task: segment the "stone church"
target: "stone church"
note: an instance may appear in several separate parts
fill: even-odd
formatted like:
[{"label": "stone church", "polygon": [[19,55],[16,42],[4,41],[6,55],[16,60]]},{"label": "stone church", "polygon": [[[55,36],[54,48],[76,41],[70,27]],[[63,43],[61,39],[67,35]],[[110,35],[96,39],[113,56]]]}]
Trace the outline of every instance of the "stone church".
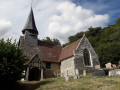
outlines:
[{"label": "stone church", "polygon": [[22,53],[26,56],[25,61],[25,63],[27,66],[25,73],[25,79],[28,80],[32,81],[33,80],[39,80],[45,78],[59,76],[63,76],[67,73],[65,72],[68,71],[68,75],[70,75],[74,76],[76,73],[75,74],[75,69],[78,69],[81,74],[85,69],[88,73],[94,71],[96,65],[100,65],[97,54],[95,52],[93,48],[88,40],[85,35],[80,39],[69,45],[63,48],[59,45],[54,45],[50,43],[43,41],[39,40],[38,37],[38,30],[37,30],[34,18],[32,7],[26,23],[24,29],[22,30],[23,36],[20,36],[19,43],[19,47],[20,45],[23,49],[24,53]]}]

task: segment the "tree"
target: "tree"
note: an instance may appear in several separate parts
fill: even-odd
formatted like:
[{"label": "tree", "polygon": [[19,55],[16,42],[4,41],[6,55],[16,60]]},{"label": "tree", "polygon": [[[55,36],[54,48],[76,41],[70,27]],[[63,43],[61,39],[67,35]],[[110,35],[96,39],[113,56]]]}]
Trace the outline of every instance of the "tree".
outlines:
[{"label": "tree", "polygon": [[88,30],[84,32],[79,32],[78,33],[74,35],[69,37],[68,40],[69,42],[63,45],[64,46],[71,44],[71,43],[76,41],[77,40],[81,38],[82,34],[83,33],[85,33],[88,39],[95,50],[99,58],[99,60],[101,64],[101,66],[103,66],[104,67],[106,63],[110,62],[116,64],[118,64],[119,60],[120,61],[119,57],[120,59],[120,49],[119,51],[120,47],[120,19],[119,17],[116,21],[116,24],[111,25],[107,25],[109,26],[103,28],[99,27],[95,27],[95,28],[92,27],[88,28]]},{"label": "tree", "polygon": [[14,85],[17,81],[21,79],[23,76],[22,74],[25,68],[24,62],[24,58],[22,49],[16,44],[16,41],[13,42],[15,43],[11,43],[11,41],[12,40],[8,39],[6,41],[3,39],[1,39],[0,42],[0,77],[1,87],[2,85],[6,85],[6,87],[7,87],[11,85]]},{"label": "tree", "polygon": [[84,33],[85,32],[80,32],[72,36],[69,36],[68,39],[68,43],[63,44],[63,48],[64,47],[76,41],[81,38],[82,38],[82,37]]},{"label": "tree", "polygon": [[56,45],[61,45],[59,40],[57,39],[52,39],[49,37],[45,37],[47,38],[43,39],[43,41]]},{"label": "tree", "polygon": [[118,63],[120,59],[120,50],[119,52],[120,46],[120,42],[112,42],[114,43],[100,44],[96,49],[98,56],[99,54],[99,59],[102,67],[104,67],[106,63],[110,62],[114,64],[118,64]]}]

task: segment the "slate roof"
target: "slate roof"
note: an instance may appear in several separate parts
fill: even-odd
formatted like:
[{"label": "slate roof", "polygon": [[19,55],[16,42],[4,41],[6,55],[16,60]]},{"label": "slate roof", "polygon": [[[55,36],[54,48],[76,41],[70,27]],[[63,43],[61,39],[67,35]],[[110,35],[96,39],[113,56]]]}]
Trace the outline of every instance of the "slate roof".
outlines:
[{"label": "slate roof", "polygon": [[28,62],[31,58],[32,57],[36,54],[38,54],[40,58],[42,61],[51,62],[59,62],[65,59],[74,55],[74,53],[73,53],[75,49],[76,49],[79,44],[81,39],[80,39],[73,43],[69,45],[64,48],[63,48],[59,45],[55,45],[48,43],[47,42],[38,40],[38,46],[31,45],[24,42],[24,38],[22,35],[20,38],[20,47],[21,45],[24,51],[24,55],[26,56],[26,63],[28,59]]},{"label": "slate roof", "polygon": [[22,31],[23,35],[25,32],[25,30],[28,30],[37,34],[38,34],[38,33],[35,22],[34,17],[33,11],[31,6],[31,10],[26,23],[23,30]]}]

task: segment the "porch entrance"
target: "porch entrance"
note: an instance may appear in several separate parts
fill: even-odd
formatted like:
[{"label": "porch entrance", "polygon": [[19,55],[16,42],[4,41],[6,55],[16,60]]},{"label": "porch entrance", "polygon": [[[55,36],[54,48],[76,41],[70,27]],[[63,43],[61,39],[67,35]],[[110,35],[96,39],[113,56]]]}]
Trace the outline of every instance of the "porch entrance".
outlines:
[{"label": "porch entrance", "polygon": [[29,75],[29,81],[39,81],[41,77],[41,70],[39,68],[35,68],[35,67],[31,69],[30,68]]}]

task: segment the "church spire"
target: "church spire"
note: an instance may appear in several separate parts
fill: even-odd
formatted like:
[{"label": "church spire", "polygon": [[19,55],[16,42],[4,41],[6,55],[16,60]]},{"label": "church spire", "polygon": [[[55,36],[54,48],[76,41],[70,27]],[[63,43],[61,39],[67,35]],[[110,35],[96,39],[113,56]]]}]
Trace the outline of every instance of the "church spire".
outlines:
[{"label": "church spire", "polygon": [[26,23],[24,29],[22,31],[23,35],[24,34],[26,30],[27,30],[38,35],[38,33],[35,22],[34,17],[33,11],[31,6],[31,10]]}]

